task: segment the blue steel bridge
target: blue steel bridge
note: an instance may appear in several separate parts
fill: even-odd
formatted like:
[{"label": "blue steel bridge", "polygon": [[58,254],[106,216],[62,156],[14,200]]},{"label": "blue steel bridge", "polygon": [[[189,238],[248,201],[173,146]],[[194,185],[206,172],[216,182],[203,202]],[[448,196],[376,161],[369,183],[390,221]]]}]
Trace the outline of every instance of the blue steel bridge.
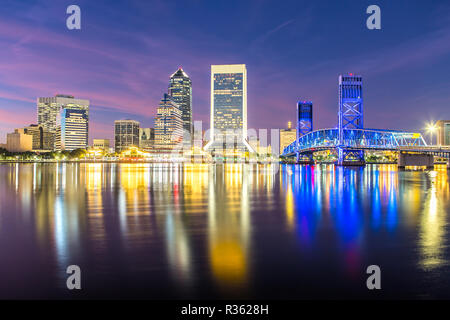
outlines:
[{"label": "blue steel bridge", "polygon": [[421,134],[417,133],[398,131],[392,131],[380,129],[346,129],[342,130],[342,134],[343,138],[341,143],[339,137],[339,128],[332,129],[322,129],[310,132],[304,135],[285,148],[282,155],[286,157],[297,157],[297,159],[304,157],[312,161],[312,156],[315,152],[328,150],[336,152],[339,159],[339,153],[345,153],[344,162],[338,160],[338,164],[351,164],[352,160],[346,156],[353,155],[355,162],[361,161],[365,150],[380,151],[398,151],[401,155],[410,154],[414,154],[431,156],[431,162],[434,156],[450,159],[450,147],[428,145]]},{"label": "blue steel bridge", "polygon": [[290,157],[300,155],[306,155],[319,151],[335,149],[344,149],[350,151],[372,150],[389,151],[397,151],[402,147],[426,147],[427,145],[421,134],[415,133],[377,129],[342,129],[342,142],[339,136],[339,128],[333,129],[322,129],[310,132],[302,136],[284,149],[283,156]]},{"label": "blue steel bridge", "polygon": [[362,77],[350,73],[339,76],[339,96],[338,127],[331,129],[322,129],[313,131],[312,101],[298,101],[297,106],[297,140],[284,149],[282,156],[287,157],[296,157],[297,161],[304,157],[311,161],[315,152],[328,150],[334,152],[337,156],[337,165],[363,165],[365,162],[364,151],[399,151],[399,168],[411,165],[424,165],[430,168],[433,164],[433,157],[437,156],[450,159],[450,148],[446,147],[428,146],[421,134],[394,130],[370,129],[364,128],[363,119]]}]

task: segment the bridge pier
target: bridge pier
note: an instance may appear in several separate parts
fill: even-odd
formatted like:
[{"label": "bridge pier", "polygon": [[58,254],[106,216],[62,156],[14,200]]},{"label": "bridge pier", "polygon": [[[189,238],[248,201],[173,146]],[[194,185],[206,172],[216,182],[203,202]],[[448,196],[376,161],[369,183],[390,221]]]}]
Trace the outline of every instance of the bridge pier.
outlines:
[{"label": "bridge pier", "polygon": [[338,160],[336,164],[336,165],[341,166],[365,166],[365,160],[364,151],[362,150],[347,150],[342,148],[338,148],[337,153],[338,151]]},{"label": "bridge pier", "polygon": [[[399,155],[398,164],[398,168],[401,169],[405,169],[406,167],[415,166],[425,167],[428,169],[433,169],[434,167],[434,156],[431,154],[409,153],[404,152],[400,152]],[[449,164],[447,164],[448,168]]]},{"label": "bridge pier", "polygon": [[306,153],[308,154],[303,154],[297,153],[296,162],[296,164],[308,164],[310,165],[314,164],[313,154],[311,153],[312,154]]}]

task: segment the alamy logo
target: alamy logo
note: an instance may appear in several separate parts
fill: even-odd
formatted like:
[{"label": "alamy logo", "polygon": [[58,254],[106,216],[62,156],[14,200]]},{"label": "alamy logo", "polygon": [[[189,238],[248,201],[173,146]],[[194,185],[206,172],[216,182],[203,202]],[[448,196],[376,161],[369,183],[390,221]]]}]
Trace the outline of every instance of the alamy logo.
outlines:
[{"label": "alamy logo", "polygon": [[379,6],[375,5],[369,5],[371,6],[367,7],[366,13],[371,15],[367,18],[366,25],[369,30],[380,29],[381,29],[381,10]]},{"label": "alamy logo", "polygon": [[81,10],[79,6],[77,5],[70,5],[69,7],[68,5],[66,12],[68,14],[72,14],[67,18],[66,22],[66,25],[69,30],[77,29],[81,29]]},{"label": "alamy logo", "polygon": [[370,290],[377,289],[381,289],[381,270],[379,266],[377,265],[370,265],[369,267],[368,265],[366,272],[367,274],[371,274],[368,278],[366,282],[367,288]]},{"label": "alamy logo", "polygon": [[81,288],[81,270],[79,266],[77,265],[71,265],[67,267],[66,272],[66,273],[71,275],[67,278],[66,285],[69,290],[71,290],[75,289],[80,290]]}]

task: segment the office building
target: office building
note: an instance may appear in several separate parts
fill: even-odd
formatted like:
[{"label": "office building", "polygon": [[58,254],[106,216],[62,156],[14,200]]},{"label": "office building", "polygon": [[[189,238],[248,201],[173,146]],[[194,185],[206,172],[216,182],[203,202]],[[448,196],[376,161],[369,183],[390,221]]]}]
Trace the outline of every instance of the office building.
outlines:
[{"label": "office building", "polygon": [[86,110],[88,116],[89,104],[89,100],[81,99],[75,99],[74,96],[58,94],[53,97],[41,97],[37,99],[38,119],[38,125],[42,125],[46,129],[51,132],[56,132],[58,126],[57,121],[58,116],[62,108],[68,107],[74,109],[79,109]]},{"label": "office building", "polygon": [[440,120],[436,122],[437,132],[437,145],[442,146],[450,146],[450,120]]},{"label": "office building", "polygon": [[33,139],[32,144],[32,151],[49,151],[53,150],[54,146],[54,142],[55,134],[50,132],[41,125],[32,124],[26,127],[18,129],[15,129],[15,133],[16,132],[32,135]]},{"label": "office building", "polygon": [[[83,99],[75,99],[75,96],[58,94],[53,97],[41,97],[37,99],[37,105],[38,125],[42,125],[43,129],[55,135],[58,129],[61,124],[60,122],[61,118],[61,110],[65,108],[84,110],[85,115],[89,121],[89,100]],[[57,141],[61,141],[61,137],[54,136],[54,145]],[[88,136],[88,129],[89,131],[88,120],[86,130],[86,136]],[[53,150],[55,147],[55,145],[49,149]]]},{"label": "office building", "polygon": [[190,141],[184,141],[187,143],[192,141],[193,130],[192,111],[192,82],[188,75],[184,72],[181,66],[176,72],[171,75],[170,80],[168,92],[169,95],[172,99],[178,106],[182,113],[183,129],[184,132],[188,132],[191,138]]},{"label": "office building", "polygon": [[225,148],[242,151],[254,151],[246,140],[247,136],[247,72],[245,64],[239,64],[235,65],[211,65],[211,117],[210,140],[205,149],[214,153],[223,152]]},{"label": "office building", "polygon": [[16,132],[7,134],[7,138],[6,149],[10,152],[23,152],[32,151],[33,141],[33,137],[32,135],[23,133],[23,131],[17,130]]},{"label": "office building", "polygon": [[77,149],[86,149],[88,146],[88,110],[76,107],[74,108],[66,106],[60,110],[60,113],[57,119],[57,129],[55,137],[55,146],[56,150],[64,150],[71,151]]},{"label": "office building", "polygon": [[139,147],[139,134],[140,124],[138,121],[132,120],[126,119],[128,120],[115,120],[115,151],[119,153],[133,146],[135,147]]},{"label": "office building", "polygon": [[295,141],[297,137],[297,130],[292,128],[292,124],[289,120],[288,124],[288,128],[286,129],[282,129],[280,130],[279,143],[279,154],[281,155],[283,152],[284,148],[285,148]]},{"label": "office building", "polygon": [[297,138],[298,138],[308,133],[313,131],[313,105],[311,101],[298,101],[297,104]]},{"label": "office building", "polygon": [[142,149],[146,151],[150,151],[152,150],[154,146],[155,136],[155,132],[154,128],[140,128],[139,139],[139,147]]},{"label": "office building", "polygon": [[154,133],[155,137],[155,148],[161,151],[169,151],[179,145],[183,140],[183,128],[182,113],[178,106],[168,94],[164,94],[163,98],[160,102],[155,119],[155,129]]},{"label": "office building", "polygon": [[110,140],[108,139],[93,139],[93,148],[101,150],[105,152],[109,152],[110,150]]}]

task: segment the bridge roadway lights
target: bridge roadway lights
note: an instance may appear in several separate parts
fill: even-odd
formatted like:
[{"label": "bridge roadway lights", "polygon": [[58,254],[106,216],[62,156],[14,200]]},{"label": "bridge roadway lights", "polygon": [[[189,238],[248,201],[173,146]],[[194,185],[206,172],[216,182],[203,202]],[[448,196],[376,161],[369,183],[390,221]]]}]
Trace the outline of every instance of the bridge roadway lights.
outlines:
[{"label": "bridge roadway lights", "polygon": [[425,167],[428,169],[433,169],[434,167],[434,156],[430,154],[411,153],[401,152],[399,154],[398,164],[398,168],[401,169],[405,169],[406,167],[415,166]]}]

